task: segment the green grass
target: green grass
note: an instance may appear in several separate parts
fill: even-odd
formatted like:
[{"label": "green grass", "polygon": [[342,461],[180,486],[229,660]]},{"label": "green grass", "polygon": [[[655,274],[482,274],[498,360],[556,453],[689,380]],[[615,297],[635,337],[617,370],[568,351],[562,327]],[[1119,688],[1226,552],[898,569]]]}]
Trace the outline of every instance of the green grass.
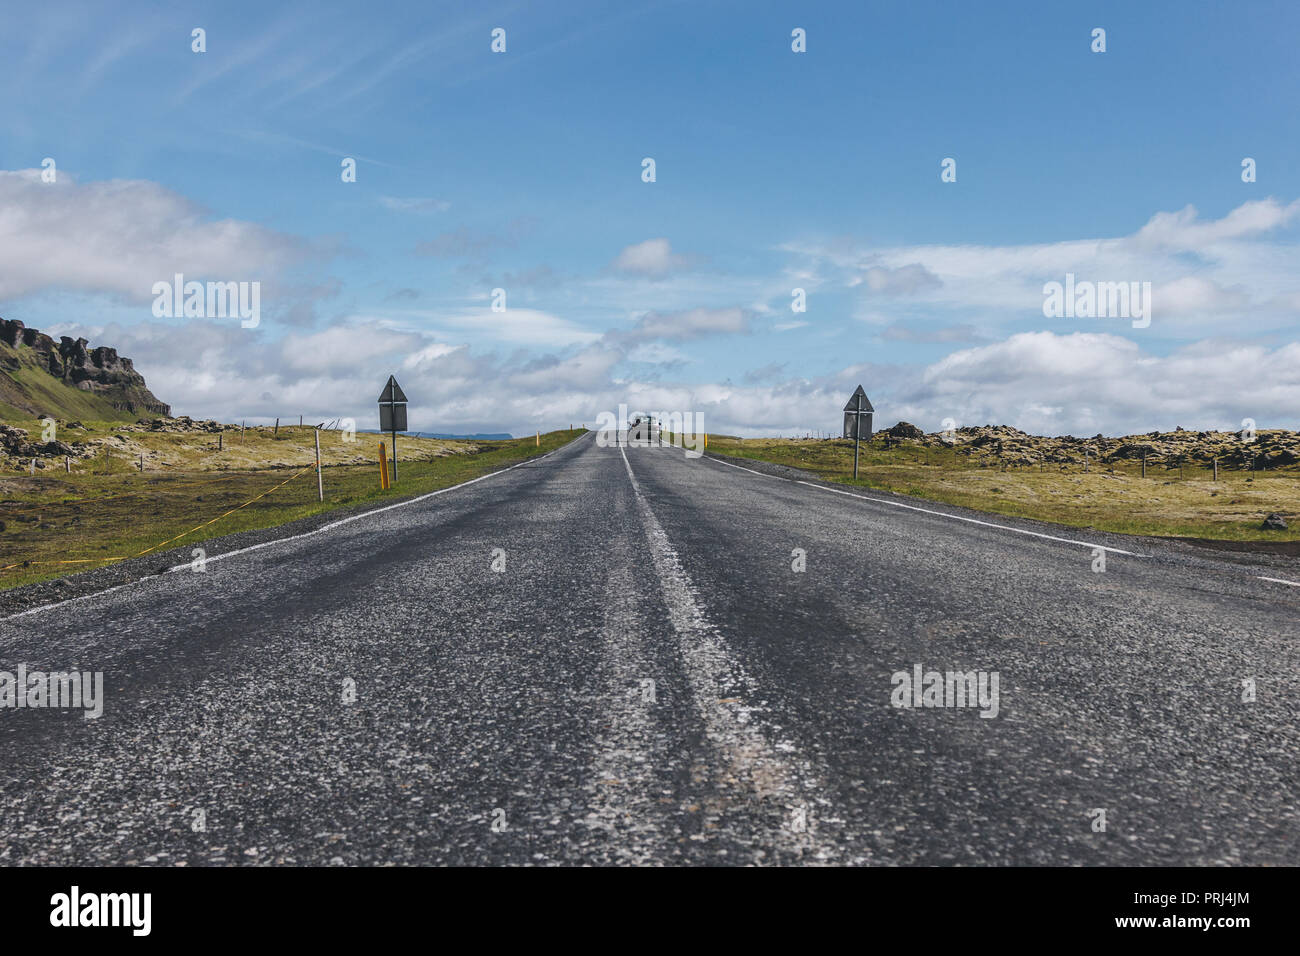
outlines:
[{"label": "green grass", "polygon": [[[837,483],[875,489],[991,513],[1117,533],[1239,541],[1300,542],[1300,472],[1294,467],[1273,471],[1221,471],[1217,483],[1208,469],[1188,466],[1182,470],[1149,465],[1146,479],[1141,476],[1141,463],[1092,464],[1086,473],[1080,465],[1012,468],[987,467],[950,449],[904,444],[889,449],[879,437],[860,447],[859,480],[852,480],[853,442],[845,440],[743,439],[710,435],[709,451],[796,467]],[[1264,531],[1258,527],[1269,512],[1283,513],[1291,527],[1286,531]]]},{"label": "green grass", "polygon": [[[326,465],[322,470],[326,501],[318,502],[310,429],[280,429],[290,440],[279,457],[293,456],[294,464],[235,470],[200,469],[200,460],[162,473],[137,471],[125,456],[79,463],[77,474],[65,474],[61,463],[50,475],[0,477],[0,569],[0,589],[38,581],[178,547],[193,548],[212,537],[276,525],[339,508],[397,500],[453,485],[558,448],[582,434],[581,430],[545,433],[538,448],[533,437],[506,441],[463,443],[399,438],[399,482],[387,491],[380,490],[378,463]],[[362,448],[377,447],[379,436],[358,435]],[[151,441],[191,439],[189,435],[149,435]],[[421,460],[407,460],[402,453],[426,456]],[[215,442],[215,436],[203,436],[203,442]]]},{"label": "green grass", "polygon": [[66,384],[35,363],[32,348],[14,349],[0,342],[0,419],[8,421],[30,417],[39,412],[63,420],[90,419],[104,421],[134,421],[140,417],[148,417],[143,412],[138,415],[114,409],[110,401],[93,393]]}]

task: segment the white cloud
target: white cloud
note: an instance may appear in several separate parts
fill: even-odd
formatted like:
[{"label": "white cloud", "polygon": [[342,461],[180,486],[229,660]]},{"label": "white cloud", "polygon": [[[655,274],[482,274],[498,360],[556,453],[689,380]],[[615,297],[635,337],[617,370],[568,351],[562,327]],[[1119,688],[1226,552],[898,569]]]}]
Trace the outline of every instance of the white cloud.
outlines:
[{"label": "white cloud", "polygon": [[1243,312],[1249,307],[1250,299],[1245,289],[1239,285],[1226,290],[1214,281],[1197,276],[1185,276],[1153,288],[1152,296],[1152,313],[1185,315],[1200,313],[1220,314],[1230,312]]},{"label": "white cloud", "polygon": [[266,280],[312,253],[308,244],[301,240],[242,220],[215,220],[192,201],[157,184],[138,180],[117,180],[79,184],[66,171],[59,171],[56,183],[42,183],[39,170],[0,171],[0,298],[11,298],[47,290],[61,289],[113,294],[132,302],[150,302],[155,281],[170,281],[175,273],[184,273],[188,279],[231,281]]},{"label": "white cloud", "polygon": [[678,348],[659,342],[651,342],[639,343],[626,352],[625,357],[628,362],[655,365],[671,366],[683,364],[691,361],[691,356],[687,353]]},{"label": "white cloud", "polygon": [[1147,353],[1130,340],[1111,334],[1034,332],[1015,335],[1004,341],[956,352],[929,366],[911,385],[899,383],[893,407],[886,401],[882,418],[904,417],[933,431],[945,415],[963,424],[1006,423],[1034,433],[1119,434],[1182,426],[1190,429],[1237,428],[1245,416],[1277,426],[1296,427],[1296,409],[1300,407],[1300,343],[1290,343],[1272,350],[1262,345],[1205,341],[1162,356]]},{"label": "white cloud", "polygon": [[430,325],[453,329],[460,333],[474,333],[489,339],[524,345],[558,347],[593,342],[601,337],[600,333],[589,331],[570,321],[544,311],[526,308],[509,307],[503,312],[493,312],[489,307],[449,315],[439,314],[427,314]]},{"label": "white cloud", "polygon": [[975,313],[986,323],[1042,319],[1043,285],[1073,272],[1078,280],[1153,283],[1153,321],[1150,334],[1188,338],[1204,334],[1226,319],[1239,319],[1248,314],[1254,329],[1275,329],[1295,325],[1300,285],[1296,244],[1275,233],[1300,223],[1300,200],[1285,205],[1273,199],[1245,203],[1216,220],[1201,220],[1192,206],[1174,213],[1158,212],[1135,234],[1116,238],[1081,239],[1012,246],[948,245],[872,247],[840,239],[785,244],[782,249],[795,255],[804,268],[830,272],[844,288],[860,288],[864,294],[858,310],[869,306],[877,295],[908,295],[915,307],[950,314],[950,321],[968,322]]},{"label": "white cloud", "polygon": [[869,267],[861,277],[850,280],[850,287],[864,282],[872,292],[887,295],[911,295],[941,287],[943,283],[939,278],[919,263],[912,263],[893,269],[876,266]]},{"label": "white cloud", "polygon": [[673,253],[668,238],[656,238],[625,247],[611,265],[614,270],[621,273],[656,278],[661,278],[673,272],[684,270],[691,267],[691,258]]},{"label": "white cloud", "polygon": [[178,414],[251,421],[303,415],[313,421],[351,416],[366,427],[374,416],[374,399],[388,374],[396,371],[411,401],[411,427],[422,430],[527,432],[595,420],[596,413],[625,404],[644,411],[701,411],[711,432],[753,435],[838,430],[841,405],[860,381],[876,404],[879,428],[904,419],[932,432],[950,415],[960,424],[1004,423],[1042,434],[1125,434],[1172,428],[1236,428],[1248,416],[1264,427],[1295,427],[1300,400],[1300,342],[1271,349],[1257,344],[1213,341],[1157,355],[1120,336],[1095,333],[1023,333],[995,343],[957,351],[928,366],[854,365],[815,379],[777,379],[780,366],[772,365],[746,377],[744,383],[666,382],[615,377],[627,353],[616,344],[595,341],[567,355],[496,354],[449,343],[436,334],[391,328],[373,321],[317,332],[291,332],[271,343],[261,333],[215,322],[195,322],[181,326],[159,323],[101,328],[66,326],[57,331],[112,345],[134,361],[154,392]]},{"label": "white cloud", "polygon": [[429,213],[444,212],[450,208],[450,202],[432,198],[402,197],[380,196],[378,201],[387,209],[400,212]]},{"label": "white cloud", "polygon": [[886,341],[893,341],[932,344],[953,343],[965,344],[982,341],[983,337],[974,326],[967,324],[935,328],[910,326],[895,322],[881,331],[881,338]]},{"label": "white cloud", "polygon": [[1134,237],[1139,243],[1164,246],[1176,249],[1199,249],[1223,241],[1261,235],[1290,224],[1300,215],[1300,199],[1284,206],[1271,197],[1264,200],[1246,202],[1218,220],[1201,221],[1196,210],[1191,204],[1176,212],[1161,212],[1154,215]]},{"label": "white cloud", "polygon": [[710,335],[731,334],[744,334],[750,332],[751,316],[743,309],[733,307],[718,309],[701,308],[678,312],[666,313],[649,312],[640,317],[632,328],[624,330],[612,330],[607,334],[610,340],[616,342],[630,342],[654,340],[684,341]]}]

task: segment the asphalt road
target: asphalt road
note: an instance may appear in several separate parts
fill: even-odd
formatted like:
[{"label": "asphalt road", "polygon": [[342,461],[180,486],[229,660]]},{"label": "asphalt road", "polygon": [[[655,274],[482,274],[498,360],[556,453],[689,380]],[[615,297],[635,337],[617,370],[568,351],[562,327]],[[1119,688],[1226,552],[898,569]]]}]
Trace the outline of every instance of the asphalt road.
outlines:
[{"label": "asphalt road", "polygon": [[[867,491],[861,498],[659,448],[600,448],[591,434],[545,458],[461,487],[311,534],[137,582],[110,592],[0,620],[0,668],[103,671],[107,687],[102,717],[48,709],[0,710],[0,864],[157,864],[1284,864],[1299,864],[1300,589],[1259,577],[1300,578],[1143,541],[1047,528],[935,506],[927,512]],[[916,668],[997,673],[997,716],[987,707],[893,707],[894,676]],[[1112,548],[1098,572],[1093,544]]]}]

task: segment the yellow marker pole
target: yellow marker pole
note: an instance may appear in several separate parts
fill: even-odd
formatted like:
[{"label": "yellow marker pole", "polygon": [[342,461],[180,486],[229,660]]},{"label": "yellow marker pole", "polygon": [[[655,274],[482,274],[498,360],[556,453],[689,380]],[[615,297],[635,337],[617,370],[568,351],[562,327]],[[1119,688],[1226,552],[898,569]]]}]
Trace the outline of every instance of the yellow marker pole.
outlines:
[{"label": "yellow marker pole", "polygon": [[539,430],[536,434],[536,447],[540,447],[540,432]]},{"label": "yellow marker pole", "polygon": [[388,470],[386,458],[386,448],[385,443],[381,441],[379,444],[379,464],[381,484],[381,490],[387,490],[390,486]]}]

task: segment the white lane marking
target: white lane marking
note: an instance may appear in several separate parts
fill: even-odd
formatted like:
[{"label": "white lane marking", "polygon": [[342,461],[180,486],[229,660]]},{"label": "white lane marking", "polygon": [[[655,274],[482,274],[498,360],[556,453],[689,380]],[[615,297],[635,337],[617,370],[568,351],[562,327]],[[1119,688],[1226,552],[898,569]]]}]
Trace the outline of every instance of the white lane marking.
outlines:
[{"label": "white lane marking", "polygon": [[1145,557],[1147,556],[1125,550],[1072,539],[1067,539],[1046,534],[924,508],[873,496],[854,493],[826,487],[802,480],[780,478],[728,462],[712,458],[705,458],[715,463],[725,465],[760,476],[803,485],[820,490],[856,498],[863,500],[933,515],[1058,542],[1134,557]]},{"label": "white lane marking", "polygon": [[45,605],[19,612],[0,618],[0,622],[22,617],[45,610],[59,607],[94,597],[100,597],[124,589],[139,582],[140,578],[117,585],[86,595],[70,598],[54,603]]},{"label": "white lane marking", "polygon": [[[588,783],[584,787],[589,802],[585,825],[608,832],[613,841],[609,850],[620,864],[646,865],[663,858],[664,850],[672,850],[671,841],[661,828],[666,814],[655,789],[656,755],[655,703],[644,699],[643,680],[662,679],[660,662],[653,660],[644,641],[639,599],[644,591],[632,573],[630,536],[616,536],[611,542],[603,603],[605,608],[600,658],[596,670],[603,688],[600,726]],[[619,498],[616,517],[626,520],[632,517]]]},{"label": "white lane marking", "polygon": [[[562,446],[535,458],[527,459],[501,470],[404,501],[370,510],[329,523],[311,531],[265,542],[205,558],[206,565],[276,545],[282,545],[314,536],[359,519],[369,517],[398,508],[403,507],[501,475],[524,465],[539,462],[564,448],[575,447],[581,437],[570,444]],[[0,618],[0,622],[7,621],[105,595],[148,580],[159,575],[150,575],[102,590],[19,612]],[[192,566],[190,561],[167,568],[164,574],[188,569]]]},{"label": "white lane marking", "polygon": [[1261,576],[1255,576],[1259,579],[1275,583],[1278,583],[1294,587],[1300,587],[1300,582],[1290,581],[1290,580]]},{"label": "white lane marking", "polygon": [[[738,804],[751,804],[766,838],[754,850],[780,848],[788,858],[766,857],[766,862],[790,862],[789,857],[810,863],[843,862],[864,863],[868,860],[837,861],[838,850],[829,830],[836,824],[825,818],[819,827],[818,818],[831,805],[824,795],[828,792],[796,745],[786,738],[771,742],[753,717],[760,688],[728,651],[694,597],[696,591],[679,558],[644,497],[624,451],[620,447],[671,622],[677,637],[682,666],[695,707],[703,721],[707,738],[716,749],[723,765],[715,782],[721,797],[710,810],[720,820]],[[793,822],[797,811],[806,814],[806,829],[796,829]],[[743,690],[741,700],[733,699],[736,688]]]}]

